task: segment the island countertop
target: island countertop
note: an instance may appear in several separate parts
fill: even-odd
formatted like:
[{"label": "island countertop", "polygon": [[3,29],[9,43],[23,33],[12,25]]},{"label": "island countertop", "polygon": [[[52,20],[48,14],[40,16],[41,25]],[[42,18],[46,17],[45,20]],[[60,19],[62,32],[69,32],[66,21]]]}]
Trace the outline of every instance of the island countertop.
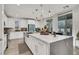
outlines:
[{"label": "island countertop", "polygon": [[56,35],[56,37],[53,37],[55,36],[51,34],[47,35],[40,35],[40,33],[34,33],[32,34],[28,34],[31,36],[43,41],[47,43],[51,43],[55,42],[66,39],[73,37],[72,36],[60,35]]}]

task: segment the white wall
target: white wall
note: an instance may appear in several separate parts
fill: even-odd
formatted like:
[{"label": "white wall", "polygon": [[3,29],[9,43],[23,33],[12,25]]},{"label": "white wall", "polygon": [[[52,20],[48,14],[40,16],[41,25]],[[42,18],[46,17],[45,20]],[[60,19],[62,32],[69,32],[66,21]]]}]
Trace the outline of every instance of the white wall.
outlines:
[{"label": "white wall", "polygon": [[40,28],[40,21],[35,20],[35,24],[36,28]]},{"label": "white wall", "polygon": [[2,5],[0,5],[0,38],[2,38]]},{"label": "white wall", "polygon": [[75,44],[76,37],[78,30],[79,32],[79,7],[77,7],[73,9],[73,27],[72,34],[74,38],[74,46]]},{"label": "white wall", "polygon": [[59,28],[58,30],[58,16],[56,15],[51,19],[53,19],[52,24],[52,29],[53,27],[52,31],[58,32]]}]

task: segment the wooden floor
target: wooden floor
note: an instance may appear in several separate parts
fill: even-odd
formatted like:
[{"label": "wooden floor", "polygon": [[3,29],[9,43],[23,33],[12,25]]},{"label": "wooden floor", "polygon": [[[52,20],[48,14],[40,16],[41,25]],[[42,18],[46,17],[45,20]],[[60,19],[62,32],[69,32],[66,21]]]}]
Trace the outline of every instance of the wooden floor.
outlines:
[{"label": "wooden floor", "polygon": [[23,39],[13,39],[15,40],[10,40],[8,43],[8,47],[5,52],[5,55],[32,55],[31,51],[29,49],[26,44],[25,44]]},{"label": "wooden floor", "polygon": [[[23,39],[13,39],[15,40],[10,40],[8,43],[9,47],[8,45],[8,49],[5,50],[5,55],[32,55],[31,51],[29,49],[26,44],[25,44]],[[73,50],[74,54],[75,55],[79,55],[79,48],[75,48],[74,52]]]}]

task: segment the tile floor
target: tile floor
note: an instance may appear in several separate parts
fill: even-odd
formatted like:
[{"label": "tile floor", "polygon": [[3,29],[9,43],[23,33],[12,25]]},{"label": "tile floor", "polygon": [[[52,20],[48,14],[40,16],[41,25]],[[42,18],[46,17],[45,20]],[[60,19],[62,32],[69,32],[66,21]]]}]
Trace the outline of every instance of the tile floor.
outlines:
[{"label": "tile floor", "polygon": [[79,48],[76,47],[74,53],[75,51],[74,55],[79,55]]},{"label": "tile floor", "polygon": [[13,39],[15,40],[10,40],[8,43],[8,47],[5,52],[5,55],[32,55],[32,54],[28,48],[26,44],[25,44],[23,39]]},{"label": "tile floor", "polygon": [[[13,39],[15,40],[10,40],[8,43],[9,47],[8,45],[8,49],[6,49],[5,54],[6,55],[32,55],[32,54],[28,48],[26,44],[25,44],[23,39]],[[73,50],[74,54],[75,55],[79,55],[79,48],[75,48],[74,52]]]}]

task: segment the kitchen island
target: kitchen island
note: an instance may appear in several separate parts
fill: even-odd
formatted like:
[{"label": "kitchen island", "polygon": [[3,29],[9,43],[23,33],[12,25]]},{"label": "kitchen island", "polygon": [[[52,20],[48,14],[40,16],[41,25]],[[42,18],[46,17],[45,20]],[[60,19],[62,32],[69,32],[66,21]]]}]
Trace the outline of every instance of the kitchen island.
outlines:
[{"label": "kitchen island", "polygon": [[27,34],[25,40],[26,44],[27,44],[31,51],[34,55],[72,55],[73,53],[73,37],[71,36],[60,35],[56,35],[56,37],[53,37],[55,36],[50,34],[48,35],[40,35],[40,33],[35,33],[31,34]]}]

